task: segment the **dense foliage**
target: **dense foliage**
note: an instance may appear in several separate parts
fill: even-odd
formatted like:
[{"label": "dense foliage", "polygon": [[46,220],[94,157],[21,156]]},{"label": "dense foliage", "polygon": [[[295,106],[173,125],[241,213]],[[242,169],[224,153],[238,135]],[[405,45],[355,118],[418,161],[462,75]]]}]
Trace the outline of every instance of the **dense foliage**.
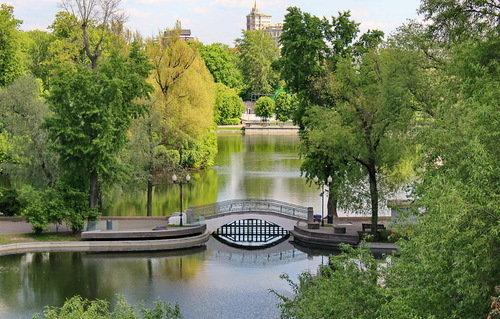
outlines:
[{"label": "dense foliage", "polygon": [[[391,171],[401,158],[401,147],[393,147],[407,126],[412,115],[411,109],[406,107],[409,93],[404,84],[394,81],[399,70],[394,64],[404,63],[405,55],[394,51],[377,51],[376,47],[384,34],[379,31],[369,31],[354,42],[359,31],[358,24],[351,20],[349,12],[339,13],[338,17],[332,17],[331,22],[325,18],[321,19],[294,7],[289,9],[285,18],[284,33],[282,40],[282,56],[276,64],[282,71],[282,76],[286,81],[288,89],[297,94],[299,103],[294,119],[301,127],[302,152],[305,158],[302,173],[311,180],[317,175],[326,185],[328,175],[334,179],[329,193],[328,216],[336,216],[337,204],[342,202],[352,204],[352,197],[347,200],[340,198],[340,194],[348,194],[346,190],[356,186],[357,208],[370,207],[373,225],[377,223],[379,206],[382,195],[381,181],[383,170]],[[372,232],[376,233],[376,227],[372,227]],[[365,175],[364,182],[359,174]]]},{"label": "dense foliage", "polygon": [[[199,53],[200,43],[176,41],[179,29],[167,30],[154,39],[144,41],[139,35],[123,29],[123,18],[119,6],[121,1],[107,0],[92,2],[77,0],[63,0],[60,5],[64,10],[57,14],[49,32],[35,31],[23,32],[19,30],[20,21],[13,17],[14,8],[2,4],[1,16],[0,55],[5,54],[0,93],[0,164],[2,174],[9,177],[11,188],[4,191],[3,203],[15,203],[16,199],[6,196],[19,193],[19,197],[43,198],[48,191],[46,198],[59,198],[62,183],[79,192],[87,192],[88,196],[79,197],[91,208],[106,206],[109,197],[123,187],[148,189],[148,214],[151,206],[150,195],[154,186],[169,180],[173,171],[189,168],[201,168],[211,165],[218,148],[213,128],[216,92],[214,80]],[[237,88],[241,79],[234,71],[237,56],[233,50],[215,45],[207,50],[207,61],[219,71],[217,79]],[[51,212],[41,203],[38,208],[26,206],[29,201],[22,200],[24,207],[2,208],[4,215],[23,211],[25,216],[39,216],[37,230],[47,229],[47,223],[58,222],[48,216]],[[232,108],[225,115],[238,119],[242,107],[241,100],[234,91],[221,89],[219,99],[222,108]],[[65,219],[76,231],[90,215],[74,212],[63,205],[58,205],[68,211],[53,214],[73,213],[74,220]]]},{"label": "dense foliage", "polygon": [[242,99],[238,95],[236,91],[232,89],[221,83],[216,83],[216,97],[214,115],[214,119],[217,125],[239,124],[240,120],[238,119],[241,117],[244,107]]},{"label": "dense foliage", "polygon": [[275,98],[275,111],[276,119],[280,121],[285,122],[292,119],[293,115],[297,108],[297,99],[295,95],[291,95],[284,92],[279,92]]},{"label": "dense foliage", "polygon": [[0,87],[10,84],[19,76],[24,72],[23,45],[23,36],[19,28],[22,21],[14,18],[14,8],[5,4],[1,4],[0,9]]},{"label": "dense foliage", "polygon": [[[1,212],[10,215],[18,212],[31,222],[36,233],[53,224],[67,223],[75,231],[81,230],[84,220],[96,218],[96,206],[113,186],[127,184],[148,189],[148,208],[153,187],[170,180],[171,172],[211,165],[216,152],[214,121],[224,125],[241,115],[241,97],[270,94],[284,86],[289,94],[282,92],[273,100],[265,96],[257,101],[256,114],[266,119],[275,114],[282,122],[292,117],[301,127],[302,172],[311,182],[316,175],[323,185],[331,175],[328,209],[330,216],[336,216],[337,205],[359,212],[369,207],[372,223],[377,223],[378,209],[386,192],[402,185],[410,185],[415,222],[398,221],[396,231],[404,235],[398,242],[399,252],[384,263],[376,261],[365,246],[358,250],[347,248],[345,254],[332,257],[328,266],[320,267],[318,274],[303,273],[297,285],[288,279],[294,292],[291,296],[280,296],[283,318],[481,318],[497,316],[489,301],[500,281],[499,129],[500,91],[500,50],[499,7],[496,1],[423,0],[420,10],[426,20],[424,24],[409,22],[383,42],[383,33],[373,29],[362,35],[347,11],[330,18],[320,18],[289,7],[279,47],[261,31],[244,32],[235,50],[216,44],[207,46],[178,40],[178,26],[146,41],[123,29],[123,16],[119,15],[119,0],[88,1],[63,0],[64,11],[57,14],[49,32],[21,32],[12,7],[2,4],[0,12],[0,169],[12,181],[10,189],[1,188]],[[44,311],[47,318],[94,316],[112,317],[108,303],[74,298],[63,307]],[[136,309],[119,302],[123,317],[132,318],[161,316],[180,317],[178,309],[160,303],[154,310]]]},{"label": "dense foliage", "polygon": [[168,303],[161,301],[154,302],[152,307],[148,307],[142,304],[134,306],[129,304],[123,297],[119,296],[117,303],[114,309],[110,309],[110,303],[104,300],[91,300],[85,299],[79,296],[74,296],[66,301],[62,307],[48,307],[44,310],[42,315],[36,315],[32,318],[59,319],[80,318],[119,319],[138,319],[142,318],[147,319],[179,319],[183,318],[178,303],[173,306]]},{"label": "dense foliage", "polygon": [[274,115],[275,107],[275,102],[271,98],[267,96],[263,96],[258,99],[255,104],[255,114],[263,119],[264,121],[270,118]]},{"label": "dense foliage", "polygon": [[[365,152],[359,147],[371,139],[366,129],[383,132],[379,147],[389,147],[389,152],[380,153],[385,164],[380,165],[382,177],[401,181],[403,167],[409,163],[414,167],[411,187],[414,207],[407,221],[401,218],[395,226],[397,232],[405,235],[398,241],[399,251],[378,269],[372,266],[372,257],[360,251],[350,251],[346,254],[332,257],[326,271],[322,267],[318,276],[303,274],[297,284],[291,282],[294,293],[292,299],[282,296],[283,318],[485,318],[494,316],[496,304],[491,299],[500,281],[500,255],[499,150],[498,146],[500,74],[498,8],[490,1],[423,1],[421,10],[429,20],[425,25],[411,23],[403,27],[380,47],[354,51],[353,59],[339,59],[334,67],[323,71],[326,76],[319,89],[321,99],[316,106],[307,105],[302,117],[306,131],[304,137],[309,157],[305,163],[309,171],[322,169],[321,162],[344,165],[346,158],[331,156],[350,150],[351,155],[362,156]],[[365,116],[364,125],[355,128],[345,125]],[[389,121],[376,121],[380,111]],[[399,158],[392,170],[388,164]],[[378,66],[374,69],[365,69],[372,63]],[[330,145],[330,149],[320,148],[324,144]],[[362,131],[361,139],[354,138]],[[405,146],[413,146],[403,153]]]},{"label": "dense foliage", "polygon": [[274,70],[272,66],[279,56],[279,49],[269,34],[262,32],[258,31],[244,31],[242,38],[236,40],[236,47],[239,52],[239,67],[242,73],[244,86],[243,91],[241,95],[244,99],[249,100],[252,93],[261,94],[271,94],[276,90],[281,88],[281,83],[279,80],[279,74]]},{"label": "dense foliage", "polygon": [[214,44],[210,45],[202,45],[200,48],[200,54],[213,77],[216,83],[221,83],[230,88],[234,89],[238,92],[240,91],[243,85],[243,78],[240,70],[238,67],[238,56],[235,49],[230,48],[226,45],[220,44]]}]

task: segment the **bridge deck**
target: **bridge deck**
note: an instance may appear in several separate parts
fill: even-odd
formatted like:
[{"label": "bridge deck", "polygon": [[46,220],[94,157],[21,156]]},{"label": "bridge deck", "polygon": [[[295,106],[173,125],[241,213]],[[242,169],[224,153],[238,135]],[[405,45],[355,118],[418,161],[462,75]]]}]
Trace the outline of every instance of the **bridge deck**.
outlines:
[{"label": "bridge deck", "polygon": [[312,217],[312,208],[270,199],[240,199],[236,200],[229,200],[205,205],[195,206],[191,206],[186,212],[187,215],[193,218],[201,217],[208,218],[221,216],[225,214],[249,212],[256,213],[254,212],[272,213],[295,218],[300,219],[305,221]]}]

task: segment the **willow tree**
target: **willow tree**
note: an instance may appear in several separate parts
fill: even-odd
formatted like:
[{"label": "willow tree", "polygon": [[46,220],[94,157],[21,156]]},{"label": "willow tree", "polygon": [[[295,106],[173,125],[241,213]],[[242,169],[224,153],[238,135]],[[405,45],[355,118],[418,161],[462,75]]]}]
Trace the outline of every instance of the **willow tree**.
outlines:
[{"label": "willow tree", "polygon": [[166,129],[162,139],[162,143],[179,152],[181,165],[187,167],[203,167],[212,164],[216,151],[215,134],[211,131],[214,125],[213,118],[213,111],[215,100],[215,87],[213,78],[199,54],[196,42],[187,43],[179,38],[179,28],[168,30],[157,37],[154,41],[149,44],[148,49],[154,67],[151,78],[155,90],[154,101],[158,106],[163,119],[163,125]]},{"label": "willow tree", "polygon": [[186,168],[201,168],[212,164],[217,151],[216,137],[214,131],[213,113],[215,102],[215,86],[213,78],[199,54],[197,42],[186,43],[179,38],[180,26],[171,30],[166,30],[150,41],[147,46],[147,50],[153,65],[153,70],[149,79],[154,88],[150,110],[146,120],[150,123],[143,127],[143,134],[149,146],[145,156],[149,159],[144,167],[147,175],[148,193],[148,215],[151,214],[153,186],[170,182],[171,171]]}]

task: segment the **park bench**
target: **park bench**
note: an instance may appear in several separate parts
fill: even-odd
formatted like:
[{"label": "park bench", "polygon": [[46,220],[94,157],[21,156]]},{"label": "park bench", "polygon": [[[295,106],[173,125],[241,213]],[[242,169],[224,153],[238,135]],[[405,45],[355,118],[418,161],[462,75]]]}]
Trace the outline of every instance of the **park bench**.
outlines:
[{"label": "park bench", "polygon": [[[371,231],[371,225],[372,227],[371,223],[362,223],[362,231],[365,232],[366,232],[367,229],[370,229]],[[382,230],[386,229],[385,228],[385,225],[381,224],[377,224],[377,231]]]}]

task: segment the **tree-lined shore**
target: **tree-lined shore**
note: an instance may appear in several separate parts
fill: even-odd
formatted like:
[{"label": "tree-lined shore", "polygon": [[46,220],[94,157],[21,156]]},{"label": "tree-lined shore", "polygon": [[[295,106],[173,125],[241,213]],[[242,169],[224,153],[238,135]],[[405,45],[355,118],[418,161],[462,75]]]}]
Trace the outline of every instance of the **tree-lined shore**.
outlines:
[{"label": "tree-lined shore", "polygon": [[305,272],[298,283],[292,283],[293,296],[280,296],[283,318],[486,318],[490,312],[491,296],[499,296],[494,287],[500,285],[499,133],[500,87],[500,5],[495,0],[473,1],[422,0],[419,10],[426,21],[410,21],[388,36],[375,29],[362,34],[348,11],[329,17],[316,17],[296,7],[288,8],[279,45],[261,31],[244,31],[233,49],[221,44],[204,44],[180,39],[180,23],[149,39],[123,27],[123,17],[119,9],[120,1],[65,0],[49,31],[20,31],[13,7],[3,4],[0,10],[0,171],[7,181],[0,190],[0,211],[5,215],[23,215],[39,233],[50,224],[66,223],[76,232],[81,231],[84,221],[95,218],[114,194],[133,189],[147,190],[149,216],[154,186],[171,182],[171,175],[211,166],[217,151],[215,125],[238,124],[243,109],[242,101],[257,95],[256,113],[264,119],[274,116],[281,121],[291,120],[300,126],[301,156],[305,159],[300,171],[310,182],[328,186],[328,213],[334,222],[337,208],[372,216],[372,236],[376,236],[379,207],[390,194],[403,191],[413,200],[407,211],[409,222],[399,221],[397,228],[399,252],[382,267],[366,249],[349,250],[321,268],[317,277]]}]

